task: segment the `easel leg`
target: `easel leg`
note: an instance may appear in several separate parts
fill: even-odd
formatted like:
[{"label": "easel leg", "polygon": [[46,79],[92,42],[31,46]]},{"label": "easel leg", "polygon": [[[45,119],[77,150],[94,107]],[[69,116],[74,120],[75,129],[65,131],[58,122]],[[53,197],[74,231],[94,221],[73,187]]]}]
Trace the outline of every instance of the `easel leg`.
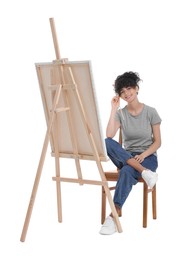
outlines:
[{"label": "easel leg", "polygon": [[49,122],[45,138],[43,146],[39,163],[32,191],[26,216],[22,232],[20,240],[22,242],[24,242],[26,237],[27,231],[29,224],[33,208],[39,183],[43,167],[49,141],[53,123],[54,123],[55,111],[60,95],[62,87],[61,85],[60,85],[56,92],[55,98],[54,99],[52,111]]},{"label": "easel leg", "polygon": [[42,151],[38,167],[36,177],[34,183],[34,184],[31,195],[27,212],[23,228],[20,240],[22,242],[26,241],[25,240],[26,235],[30,220],[34,204],[38,187],[40,180],[41,175],[46,153],[49,141],[49,136],[47,131],[46,135]]},{"label": "easel leg", "polygon": [[[57,115],[56,113],[55,117],[53,133],[54,144],[55,152],[55,163],[56,173],[56,177],[60,178],[60,162],[58,150],[58,128],[57,119]],[[58,217],[58,221],[61,222],[62,222],[62,209],[61,192],[61,185],[60,181],[56,181],[56,185],[57,201],[57,205]]]},{"label": "easel leg", "polygon": [[[84,110],[79,93],[77,88],[75,92],[76,96],[78,105],[81,112],[84,123],[85,128],[87,131],[87,135],[89,138],[90,143],[92,147],[93,152],[96,159],[96,163],[99,170],[99,171],[102,181],[106,181],[100,160],[99,156],[94,139],[89,127],[87,123],[88,121],[86,117],[85,111]],[[117,228],[118,232],[122,232],[122,229],[114,203],[109,189],[107,185],[104,185],[105,192],[109,202],[112,212]],[[75,82],[72,71],[69,67],[69,71],[70,77],[74,85],[75,85]]]},{"label": "easel leg", "polygon": [[[59,181],[56,181],[56,185],[57,199],[57,205],[58,217],[58,221],[61,222],[62,222],[62,207],[61,192],[61,185]],[[56,177],[60,177],[60,171],[59,158],[57,157],[55,157],[56,173]]]}]

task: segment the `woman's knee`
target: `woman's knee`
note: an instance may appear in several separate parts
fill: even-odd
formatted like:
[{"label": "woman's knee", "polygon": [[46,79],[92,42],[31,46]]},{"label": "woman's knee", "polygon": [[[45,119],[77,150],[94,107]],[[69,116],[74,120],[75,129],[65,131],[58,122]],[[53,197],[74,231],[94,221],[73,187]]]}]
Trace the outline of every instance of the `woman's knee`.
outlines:
[{"label": "woman's knee", "polygon": [[113,142],[113,139],[108,137],[108,138],[105,139],[105,142],[107,150],[110,148]]},{"label": "woman's knee", "polygon": [[111,148],[113,145],[113,147],[117,147],[117,144],[119,147],[120,144],[115,140],[112,138],[108,137],[105,139],[105,143],[107,148]]}]

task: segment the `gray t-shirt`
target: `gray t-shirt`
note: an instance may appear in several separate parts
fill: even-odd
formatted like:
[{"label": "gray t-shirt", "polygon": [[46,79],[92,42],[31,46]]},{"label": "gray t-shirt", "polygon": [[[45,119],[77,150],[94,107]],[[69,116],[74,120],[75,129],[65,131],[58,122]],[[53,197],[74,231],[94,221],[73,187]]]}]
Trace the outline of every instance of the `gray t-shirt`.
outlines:
[{"label": "gray t-shirt", "polygon": [[151,144],[153,143],[152,128],[153,125],[161,123],[161,119],[157,112],[155,108],[148,106],[144,104],[144,105],[143,109],[139,115],[135,116],[131,115],[128,111],[126,106],[122,109],[117,110],[116,117],[115,115],[116,120],[120,121],[122,131],[123,141],[123,145],[125,149],[126,150],[130,152],[136,152],[141,153],[148,149]]}]

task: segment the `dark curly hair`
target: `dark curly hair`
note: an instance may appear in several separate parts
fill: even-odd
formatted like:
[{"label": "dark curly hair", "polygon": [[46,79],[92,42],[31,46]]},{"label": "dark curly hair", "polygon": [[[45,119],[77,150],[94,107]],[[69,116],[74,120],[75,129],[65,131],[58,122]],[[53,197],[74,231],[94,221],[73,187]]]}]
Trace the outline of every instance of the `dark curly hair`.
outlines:
[{"label": "dark curly hair", "polygon": [[139,84],[138,84],[141,80],[138,73],[130,71],[131,72],[126,72],[123,74],[118,76],[115,81],[114,88],[115,94],[116,92],[119,96],[121,91],[124,87],[125,88],[129,87],[136,88],[136,85],[139,89]]}]

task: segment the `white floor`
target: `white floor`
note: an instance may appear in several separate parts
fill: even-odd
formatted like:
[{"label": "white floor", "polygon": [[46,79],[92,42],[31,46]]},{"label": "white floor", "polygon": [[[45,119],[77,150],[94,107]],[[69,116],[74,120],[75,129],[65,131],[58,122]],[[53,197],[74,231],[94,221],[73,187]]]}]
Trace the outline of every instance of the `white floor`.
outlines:
[{"label": "white floor", "polygon": [[[10,0],[1,3],[0,16],[1,45],[0,52],[0,121],[1,125],[0,130],[0,244],[0,259],[7,260],[26,260],[47,259],[51,260],[92,259],[129,259],[148,260],[163,258],[176,260],[180,259],[179,244],[180,220],[179,201],[179,137],[180,129],[178,120],[179,116],[179,62],[180,58],[179,45],[179,0],[126,1],[114,0],[109,1],[59,0],[16,1]],[[52,180],[54,173],[54,161],[50,156],[50,148],[48,152],[42,175],[25,242],[19,242],[39,159],[46,127],[34,62],[51,62],[55,57],[49,23],[49,17],[54,17],[56,24],[62,58],[68,58],[72,60],[92,60],[95,84],[97,88],[97,96],[104,133],[110,111],[110,101],[114,94],[112,85],[116,76],[128,70],[138,71],[143,80],[140,85],[139,98],[143,102],[156,108],[162,118],[162,146],[159,151],[159,178],[157,186],[157,220],[151,220],[151,203],[149,203],[148,225],[146,229],[142,228],[142,188],[140,184],[134,187],[124,206],[121,221],[123,233],[118,233],[111,236],[103,236],[99,235],[101,207],[101,188],[96,186],[62,183],[63,223],[57,222],[56,194],[55,184]],[[94,178],[99,175],[93,163],[84,162],[82,166],[84,175]],[[74,162],[62,161],[61,168],[63,174],[75,174]]]}]

